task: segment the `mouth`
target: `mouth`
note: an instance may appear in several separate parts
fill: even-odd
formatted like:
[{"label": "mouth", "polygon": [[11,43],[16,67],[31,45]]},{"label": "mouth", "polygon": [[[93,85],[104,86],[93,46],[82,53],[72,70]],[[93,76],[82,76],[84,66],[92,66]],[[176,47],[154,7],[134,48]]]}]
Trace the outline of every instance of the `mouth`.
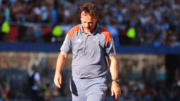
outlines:
[{"label": "mouth", "polygon": [[88,29],[92,29],[89,27],[85,28]]}]

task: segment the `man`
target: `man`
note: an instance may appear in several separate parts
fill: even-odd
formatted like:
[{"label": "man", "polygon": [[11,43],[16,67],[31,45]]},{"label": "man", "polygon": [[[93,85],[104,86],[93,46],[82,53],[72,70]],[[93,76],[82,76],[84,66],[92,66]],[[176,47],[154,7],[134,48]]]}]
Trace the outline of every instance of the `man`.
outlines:
[{"label": "man", "polygon": [[97,19],[98,19],[96,7],[91,3],[87,3],[80,6],[81,19],[81,24],[74,27],[70,29],[63,44],[61,48],[61,51],[58,57],[57,62],[54,80],[55,85],[60,88],[62,83],[62,77],[60,73],[61,70],[65,62],[68,55],[68,53],[72,51],[73,56],[72,67],[72,76],[71,80],[70,89],[72,93],[72,100],[75,101],[104,101],[105,97],[105,93],[107,89],[106,80],[105,75],[106,77],[107,71],[107,65],[105,57],[106,55],[108,58],[112,80],[112,84],[111,91],[112,97],[114,94],[117,100],[120,96],[120,88],[118,84],[118,78],[117,61],[115,57],[116,53],[115,51],[114,44],[111,34],[105,29],[97,24]]},{"label": "man", "polygon": [[28,80],[29,83],[30,95],[31,93],[30,98],[31,96],[31,101],[41,101],[42,100],[42,96],[40,95],[41,87],[40,75],[38,71],[39,71],[37,66],[34,66],[32,70],[32,71],[29,72],[29,82]]}]

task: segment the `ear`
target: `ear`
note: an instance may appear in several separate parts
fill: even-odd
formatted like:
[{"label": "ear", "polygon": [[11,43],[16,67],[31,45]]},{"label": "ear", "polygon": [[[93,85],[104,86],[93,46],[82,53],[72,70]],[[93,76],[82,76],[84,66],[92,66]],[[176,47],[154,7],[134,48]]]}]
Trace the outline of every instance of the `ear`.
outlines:
[{"label": "ear", "polygon": [[82,19],[82,15],[80,15],[80,21]]},{"label": "ear", "polygon": [[98,16],[95,18],[97,22],[98,19]]},{"label": "ear", "polygon": [[81,22],[81,18],[80,16],[80,20]]}]

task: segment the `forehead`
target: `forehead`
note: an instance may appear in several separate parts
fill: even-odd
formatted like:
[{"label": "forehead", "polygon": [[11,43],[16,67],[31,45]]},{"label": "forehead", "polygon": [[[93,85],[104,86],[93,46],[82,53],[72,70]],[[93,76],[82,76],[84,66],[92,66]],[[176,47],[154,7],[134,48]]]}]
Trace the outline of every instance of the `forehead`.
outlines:
[{"label": "forehead", "polygon": [[81,14],[81,20],[93,20],[93,17],[92,17],[87,13],[83,11]]},{"label": "forehead", "polygon": [[81,16],[90,16],[89,13],[88,13],[84,11],[82,11],[81,14]]}]

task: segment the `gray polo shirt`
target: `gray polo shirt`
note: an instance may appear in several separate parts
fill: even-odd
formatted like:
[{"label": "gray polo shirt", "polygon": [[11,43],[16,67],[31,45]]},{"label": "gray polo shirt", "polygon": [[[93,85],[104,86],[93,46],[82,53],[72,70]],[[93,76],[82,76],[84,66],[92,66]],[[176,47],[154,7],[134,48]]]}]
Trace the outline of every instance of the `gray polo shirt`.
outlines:
[{"label": "gray polo shirt", "polygon": [[72,63],[72,76],[78,78],[94,78],[104,76],[107,74],[107,65],[106,61],[105,56],[109,56],[108,57],[116,55],[115,47],[114,44],[113,39],[111,35],[106,29],[102,27],[97,24],[96,29],[94,32],[95,33],[90,34],[84,33],[83,29],[82,28],[82,24],[80,24],[70,29],[66,36],[66,37],[61,48],[61,51],[68,53],[72,52],[73,56]]}]

